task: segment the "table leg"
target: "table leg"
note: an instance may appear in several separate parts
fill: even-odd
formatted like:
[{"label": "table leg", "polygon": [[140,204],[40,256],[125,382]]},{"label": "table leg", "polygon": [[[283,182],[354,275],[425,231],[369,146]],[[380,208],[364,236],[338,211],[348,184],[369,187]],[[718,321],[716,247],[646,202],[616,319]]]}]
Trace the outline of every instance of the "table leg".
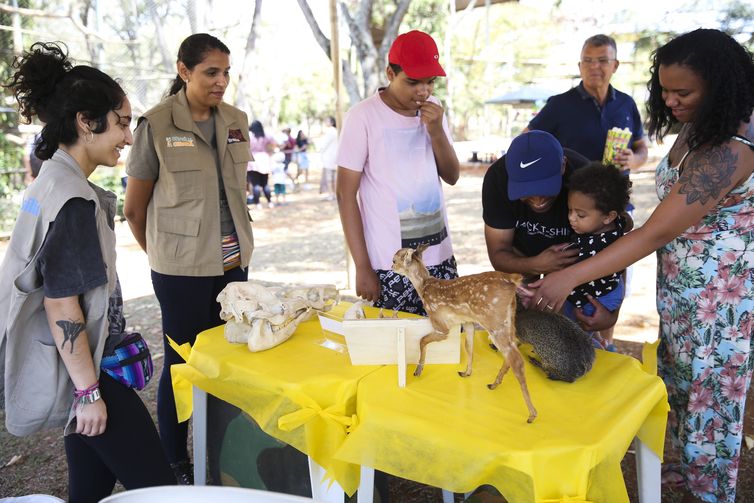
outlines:
[{"label": "table leg", "polygon": [[308,457],[309,468],[312,491],[312,499],[327,503],[343,503],[344,499],[344,491],[337,482],[332,482],[331,486],[329,480],[323,480],[325,473],[324,468],[319,465],[310,457]]},{"label": "table leg", "polygon": [[642,503],[659,503],[661,500],[661,461],[654,451],[647,446],[637,437],[634,442],[639,500]]},{"label": "table leg", "polygon": [[207,420],[207,393],[193,385],[193,448],[194,470],[194,485],[206,485],[206,480],[207,468],[206,464]]},{"label": "table leg", "polygon": [[358,491],[357,503],[373,503],[374,481],[374,469],[365,466],[361,466],[360,475],[360,483]]},{"label": "table leg", "polygon": [[[443,503],[453,503],[455,499],[455,493],[448,490],[443,489],[442,491]],[[465,492],[467,493],[463,493],[464,499],[464,500],[469,498],[472,494],[472,492]]]},{"label": "table leg", "polygon": [[406,386],[407,363],[406,362],[406,345],[405,328],[400,326],[397,330],[397,351],[398,373],[398,386],[402,388]]}]

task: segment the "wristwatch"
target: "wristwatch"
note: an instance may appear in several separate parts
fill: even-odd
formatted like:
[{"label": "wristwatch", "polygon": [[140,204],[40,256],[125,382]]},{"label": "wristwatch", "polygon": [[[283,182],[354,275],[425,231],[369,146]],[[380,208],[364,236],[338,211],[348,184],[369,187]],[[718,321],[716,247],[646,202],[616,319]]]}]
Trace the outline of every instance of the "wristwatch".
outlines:
[{"label": "wristwatch", "polygon": [[84,404],[89,404],[93,403],[101,398],[100,390],[97,388],[88,394],[83,396],[79,398],[79,403],[83,405]]}]

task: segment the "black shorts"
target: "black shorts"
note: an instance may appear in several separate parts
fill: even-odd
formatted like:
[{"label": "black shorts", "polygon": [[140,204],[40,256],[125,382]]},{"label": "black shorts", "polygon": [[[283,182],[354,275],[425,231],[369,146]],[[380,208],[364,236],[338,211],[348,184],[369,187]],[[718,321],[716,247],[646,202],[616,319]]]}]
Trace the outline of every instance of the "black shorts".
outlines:
[{"label": "black shorts", "polygon": [[[426,315],[422,302],[413,286],[407,277],[390,270],[381,270],[376,270],[380,283],[380,298],[374,303],[375,307],[395,310],[422,315]],[[439,279],[453,279],[458,277],[456,259],[452,256],[436,266],[431,266],[427,268],[430,275]]]}]

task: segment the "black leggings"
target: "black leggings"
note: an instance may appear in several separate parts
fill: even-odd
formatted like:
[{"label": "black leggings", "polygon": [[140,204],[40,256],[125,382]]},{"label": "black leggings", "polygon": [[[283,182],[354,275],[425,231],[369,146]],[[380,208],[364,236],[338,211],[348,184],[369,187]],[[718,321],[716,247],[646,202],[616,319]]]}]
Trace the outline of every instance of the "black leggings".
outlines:
[{"label": "black leggings", "polygon": [[65,436],[64,442],[68,465],[69,487],[69,502],[74,503],[94,503],[111,494],[117,478],[126,489],[176,484],[175,477],[160,446],[160,441],[150,414],[135,391],[120,384],[102,371],[99,378],[100,391],[107,408],[107,421],[105,433],[91,437],[74,433]]},{"label": "black leggings", "polygon": [[[218,294],[230,282],[247,280],[248,271],[237,267],[225,272],[224,276],[194,277],[165,275],[152,271],[152,281],[155,293],[161,307],[163,333],[180,345],[188,342],[193,345],[198,333],[223,323],[219,316],[220,307],[216,300]],[[160,436],[165,453],[170,463],[188,460],[187,442],[188,430],[188,421],[178,424],[170,370],[170,365],[185,362],[169,345],[164,336],[164,364],[159,383],[157,407]]]},{"label": "black leggings", "polygon": [[261,194],[263,192],[268,202],[271,202],[271,192],[268,183],[269,174],[264,174],[254,171],[247,171],[247,181],[252,187],[252,204],[260,204]]}]

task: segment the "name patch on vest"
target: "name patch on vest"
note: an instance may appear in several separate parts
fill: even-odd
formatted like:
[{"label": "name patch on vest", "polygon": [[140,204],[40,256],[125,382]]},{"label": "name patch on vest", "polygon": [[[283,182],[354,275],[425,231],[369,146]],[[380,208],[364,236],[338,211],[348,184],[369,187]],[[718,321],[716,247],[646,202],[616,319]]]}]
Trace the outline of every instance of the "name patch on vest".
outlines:
[{"label": "name patch on vest", "polygon": [[40,205],[38,201],[34,198],[28,198],[23,200],[21,207],[21,211],[24,212],[29,213],[35,216],[38,216],[40,212]]},{"label": "name patch on vest", "polygon": [[240,129],[229,129],[227,143],[229,144],[242,142],[246,141]]},{"label": "name patch on vest", "polygon": [[168,148],[179,147],[195,147],[195,142],[194,137],[188,136],[166,136],[166,145]]}]

